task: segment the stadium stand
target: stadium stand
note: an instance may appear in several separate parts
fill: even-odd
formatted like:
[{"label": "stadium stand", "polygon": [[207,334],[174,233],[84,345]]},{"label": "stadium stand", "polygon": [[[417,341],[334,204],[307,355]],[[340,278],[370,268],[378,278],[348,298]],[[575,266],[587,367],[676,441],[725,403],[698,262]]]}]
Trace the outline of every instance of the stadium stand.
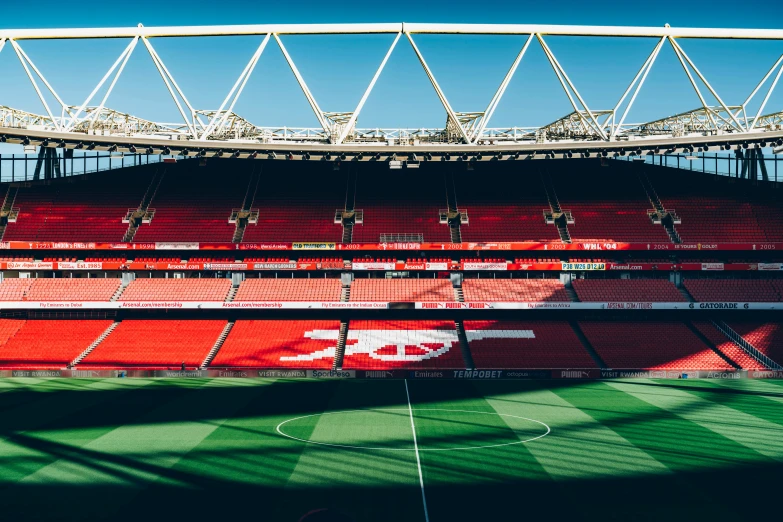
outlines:
[{"label": "stadium stand", "polygon": [[644,302],[686,302],[685,298],[669,280],[648,279],[577,279],[572,282],[573,288],[580,301],[589,302],[619,302],[623,301]]},{"label": "stadium stand", "polygon": [[238,320],[209,367],[305,368],[332,369],[340,326],[339,321],[329,320]]},{"label": "stadium stand", "polygon": [[464,326],[472,357],[477,369],[523,368],[528,369],[569,368],[596,368],[597,366],[584,347],[569,324],[564,321],[465,321]]},{"label": "stadium stand", "polygon": [[342,226],[334,223],[335,210],[345,208],[347,175],[334,171],[330,163],[300,170],[290,163],[271,162],[264,170],[252,207],[259,210],[258,223],[248,224],[245,230],[243,242],[340,242],[342,234]]},{"label": "stadium stand", "polygon": [[439,222],[439,210],[447,208],[446,193],[444,179],[439,176],[422,176],[402,171],[390,178],[387,169],[382,176],[376,176],[372,170],[359,175],[356,188],[355,210],[363,210],[363,224],[356,224],[353,228],[353,243],[380,243],[381,234],[405,234],[420,235],[423,241],[449,243],[450,239],[449,227]]},{"label": "stadium stand", "polygon": [[461,353],[458,336],[453,321],[419,320],[415,321],[373,320],[350,320],[343,368],[379,370],[388,369],[464,369],[465,365]]},{"label": "stadium stand", "polygon": [[33,280],[25,296],[26,301],[109,301],[121,286],[121,280],[117,278],[39,278]]},{"label": "stadium stand", "polygon": [[20,301],[25,300],[31,286],[35,280],[28,278],[4,278],[0,284],[0,301]]},{"label": "stadium stand", "polygon": [[267,278],[252,278],[242,282],[233,301],[300,301],[305,302],[340,301],[342,285],[340,279],[333,279],[315,278],[311,279],[291,278],[281,278],[277,279]]},{"label": "stadium stand", "polygon": [[587,162],[567,171],[559,171],[551,175],[562,210],[571,210],[575,223],[567,226],[574,242],[595,240],[638,243],[645,242],[670,243],[670,240],[663,226],[653,224],[647,213],[653,207],[644,190],[643,186],[636,175],[620,169],[603,168],[595,162]]},{"label": "stadium stand", "polygon": [[351,286],[350,300],[358,302],[378,301],[385,302],[455,301],[453,286],[449,280],[439,279],[356,279]]},{"label": "stadium stand", "polygon": [[32,241],[102,241],[113,242],[120,241],[128,227],[122,220],[128,209],[137,206],[152,175],[152,166],[129,169],[120,186],[115,172],[69,178],[67,183],[60,181],[49,184],[37,184],[19,190],[13,206],[20,208],[16,223],[8,223],[3,240]]},{"label": "stadium stand", "polygon": [[742,368],[746,370],[760,370],[767,369],[766,366],[751,356],[743,349],[731,341],[711,323],[707,321],[692,321],[693,326],[719,350]]},{"label": "stadium stand", "polygon": [[0,301],[108,301],[114,294],[120,286],[119,278],[22,278],[5,278],[0,284]]},{"label": "stadium stand", "polygon": [[[675,226],[683,242],[693,242],[748,243],[778,240],[783,232],[780,207],[771,206],[758,191],[720,180],[715,177],[698,177],[689,183],[683,183],[667,176],[659,181],[654,181],[661,201],[667,209],[675,209],[683,222]],[[757,217],[755,206],[766,221],[762,223]]]},{"label": "stadium stand", "polygon": [[473,172],[462,172],[455,174],[454,178],[459,209],[467,211],[469,223],[461,225],[460,229],[463,241],[560,241],[556,227],[545,223],[544,211],[550,209],[545,192],[537,176],[499,175],[482,171],[480,176]]},{"label": "stadium stand", "polygon": [[729,320],[727,323],[732,329],[744,338],[754,347],[762,353],[780,365],[783,364],[783,324],[779,322],[769,322],[751,321]]},{"label": "stadium stand", "polygon": [[[207,168],[201,169],[188,168],[187,163],[180,168],[169,168],[162,181],[149,206],[156,210],[151,222],[140,226],[134,237],[133,242],[232,242],[235,226],[229,223],[232,209],[241,206],[249,180],[248,168],[226,172],[230,165],[215,162]],[[133,205],[137,206],[141,199],[140,195]]]},{"label": "stadium stand", "polygon": [[556,279],[465,279],[462,284],[465,301],[506,302],[537,302],[560,301],[571,301],[562,282]]},{"label": "stadium stand", "polygon": [[728,279],[684,279],[684,286],[696,301],[761,302],[780,302],[783,295],[783,280]]},{"label": "stadium stand", "polygon": [[579,325],[588,340],[607,366],[613,369],[677,370],[730,370],[734,368],[701,341],[684,323],[675,321],[580,321]]},{"label": "stadium stand", "polygon": [[231,281],[227,279],[206,278],[192,279],[174,279],[146,278],[144,279],[137,279],[130,283],[124,291],[119,300],[124,301],[225,301],[231,288]]},{"label": "stadium stand", "polygon": [[182,362],[191,369],[200,365],[215,343],[226,324],[225,320],[132,320],[123,320],[106,339],[93,350],[79,363],[78,368],[103,368],[126,367],[154,369],[167,368],[179,369]]},{"label": "stadium stand", "polygon": [[25,321],[0,319],[0,368],[16,368],[57,369],[65,367],[81,353],[113,323],[109,320],[29,320]]}]

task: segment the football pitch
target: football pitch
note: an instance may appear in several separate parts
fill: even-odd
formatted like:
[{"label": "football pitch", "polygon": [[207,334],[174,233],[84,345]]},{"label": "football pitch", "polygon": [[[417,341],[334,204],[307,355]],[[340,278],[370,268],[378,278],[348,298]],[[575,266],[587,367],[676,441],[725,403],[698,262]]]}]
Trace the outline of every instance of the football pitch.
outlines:
[{"label": "football pitch", "polygon": [[783,466],[783,381],[631,380],[603,381],[516,381],[205,379],[4,379],[0,381],[0,516],[5,520],[119,521],[220,520],[297,521],[302,514],[318,508],[334,508],[359,521],[541,520],[748,520],[763,516],[778,502]]}]

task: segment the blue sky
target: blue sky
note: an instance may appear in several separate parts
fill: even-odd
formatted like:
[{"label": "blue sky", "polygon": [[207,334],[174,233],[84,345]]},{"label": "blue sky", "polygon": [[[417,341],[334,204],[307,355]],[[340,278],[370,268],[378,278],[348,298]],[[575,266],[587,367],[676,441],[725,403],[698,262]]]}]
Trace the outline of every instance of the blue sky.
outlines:
[{"label": "blue sky", "polygon": [[[34,6],[5,0],[1,9],[0,28],[181,25],[270,23],[409,22],[522,23],[662,26],[775,28],[783,26],[783,2],[748,0],[740,4],[718,0],[638,2],[618,1],[548,2],[520,0],[513,2],[411,1],[375,2],[275,1],[130,0],[119,4],[93,0],[70,2],[39,0]],[[352,111],[392,41],[393,35],[369,36],[283,36],[283,40],[323,111]],[[456,111],[483,111],[526,37],[418,35],[416,41]],[[546,40],[592,110],[612,108],[657,41],[651,39],[550,37]],[[153,45],[196,108],[216,109],[261,41],[261,37],[153,39]],[[359,119],[359,127],[443,127],[446,116],[408,43],[401,40]],[[67,103],[79,106],[127,44],[127,40],[21,42],[24,49]],[[686,40],[679,42],[728,104],[740,104],[783,51],[783,42]],[[318,126],[315,118],[276,45],[270,42],[235,110],[261,126]],[[539,45],[533,42],[490,125],[494,127],[543,125],[572,111]],[[109,107],[150,119],[180,122],[179,116],[145,49],[139,45],[108,102]],[[669,45],[665,46],[627,121],[646,121],[697,107],[699,102]],[[36,112],[45,112],[9,45],[0,54],[0,103]],[[766,112],[783,111],[783,84],[769,101]]]}]

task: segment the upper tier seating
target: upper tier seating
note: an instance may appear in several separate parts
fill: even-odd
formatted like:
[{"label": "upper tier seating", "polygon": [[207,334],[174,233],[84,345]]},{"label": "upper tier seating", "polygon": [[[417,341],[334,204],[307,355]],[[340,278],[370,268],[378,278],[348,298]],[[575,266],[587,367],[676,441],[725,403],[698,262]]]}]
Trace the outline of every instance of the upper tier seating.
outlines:
[{"label": "upper tier seating", "polygon": [[58,180],[49,184],[36,184],[28,188],[20,188],[14,203],[20,209],[16,223],[8,224],[3,240],[30,241],[55,241],[76,242],[95,241],[116,242],[121,241],[128,227],[122,220],[128,209],[138,205],[151,178],[154,166],[129,169],[124,175],[113,172],[71,177],[67,180]]},{"label": "upper tier seating", "polygon": [[464,369],[465,365],[462,357],[454,321],[433,321],[351,320],[349,326],[343,368],[379,370],[400,368],[411,369]]},{"label": "upper tier seating", "polygon": [[608,367],[614,369],[675,370],[733,370],[731,366],[706,345],[683,323],[675,321],[626,321],[622,322],[602,321],[580,321],[579,325],[596,352]]},{"label": "upper tier seating", "polygon": [[310,163],[305,166],[286,162],[269,162],[264,167],[252,207],[260,212],[257,224],[248,224],[245,230],[243,242],[340,242],[343,230],[342,225],[334,223],[335,211],[345,208],[347,177],[345,170],[337,172],[333,170],[331,162]]},{"label": "upper tier seating", "polygon": [[447,207],[446,193],[444,179],[437,175],[424,176],[406,171],[398,171],[391,177],[388,170],[384,166],[384,170],[359,172],[356,189],[355,209],[363,211],[363,224],[356,224],[353,228],[353,243],[379,243],[381,234],[421,234],[425,242],[450,242],[450,232],[448,226],[439,222],[439,210]]},{"label": "upper tier seating", "polygon": [[455,180],[458,208],[466,210],[470,223],[461,225],[460,230],[463,241],[471,242],[480,241],[533,241],[560,242],[556,226],[545,224],[544,211],[550,208],[543,186],[537,174],[523,176],[516,172],[497,172],[498,167],[492,164],[492,172],[482,168],[480,173],[467,171],[455,174]]},{"label": "upper tier seating", "polygon": [[357,302],[379,301],[384,302],[413,302],[436,301],[454,301],[455,297],[452,284],[449,280],[439,279],[357,279],[351,284],[350,300]]},{"label": "upper tier seating", "polygon": [[294,301],[309,302],[340,301],[342,285],[340,279],[325,279],[321,278],[307,279],[301,279],[281,278],[277,279],[267,278],[252,278],[242,282],[233,301]]},{"label": "upper tier seating", "polygon": [[575,291],[580,301],[591,302],[687,302],[684,297],[670,281],[666,280],[622,279],[575,279],[572,284]]},{"label": "upper tier seating", "polygon": [[669,174],[657,180],[651,176],[663,205],[668,209],[674,209],[683,222],[675,227],[684,242],[697,243],[738,243],[777,242],[783,240],[783,212],[774,192],[710,175],[691,174],[687,181],[680,177],[674,177]]},{"label": "upper tier seating", "polygon": [[783,295],[783,281],[779,280],[716,279],[685,279],[684,286],[696,301],[747,302],[780,302]]},{"label": "upper tier seating", "polygon": [[669,244],[670,240],[664,226],[652,224],[647,212],[653,208],[640,181],[635,173],[616,168],[601,168],[599,161],[589,159],[574,163],[574,167],[567,172],[553,172],[551,176],[562,209],[571,211],[574,218],[574,224],[567,225],[573,241],[606,240],[619,242],[640,243],[652,242]]},{"label": "upper tier seating", "polygon": [[593,368],[597,367],[569,324],[564,321],[493,321],[465,321],[464,326],[473,360],[477,368],[486,369],[520,368],[529,369],[573,368]]},{"label": "upper tier seating", "polygon": [[198,279],[172,279],[147,278],[143,279],[137,279],[129,284],[120,297],[120,301],[225,301],[231,288],[231,281],[227,279],[202,278]]},{"label": "upper tier seating", "polygon": [[303,368],[324,369],[332,369],[341,322],[333,320],[238,320],[209,367]]},{"label": "upper tier seating", "polygon": [[783,323],[777,322],[770,322],[731,320],[726,322],[731,328],[744,338],[759,351],[774,361],[779,365],[783,364]]},{"label": "upper tier seating", "polygon": [[569,297],[562,282],[556,279],[464,279],[462,286],[465,301],[504,302],[533,302],[556,301],[570,301]]},{"label": "upper tier seating", "polygon": [[25,321],[0,319],[0,367],[48,369],[56,369],[65,367],[79,355],[111,325],[112,321],[108,320],[29,320]]},{"label": "upper tier seating", "polygon": [[226,324],[226,320],[123,320],[105,340],[100,344],[79,364],[77,368],[110,368],[123,367],[179,369],[183,361],[190,370],[201,364],[215,343]]},{"label": "upper tier seating", "polygon": [[[196,169],[193,162],[187,162],[174,168],[169,168],[149,206],[155,213],[151,223],[140,225],[134,238],[135,242],[231,242],[236,225],[228,223],[232,210],[241,206],[249,181],[249,166],[238,167],[236,163],[223,162],[227,160],[216,160],[208,163],[208,168]],[[140,196],[134,205],[138,206],[141,200]]]},{"label": "upper tier seating", "polygon": [[765,365],[761,363],[751,356],[740,347],[731,341],[720,331],[708,321],[693,321],[694,327],[710,341],[716,346],[716,348],[745,370],[753,370],[766,369]]}]

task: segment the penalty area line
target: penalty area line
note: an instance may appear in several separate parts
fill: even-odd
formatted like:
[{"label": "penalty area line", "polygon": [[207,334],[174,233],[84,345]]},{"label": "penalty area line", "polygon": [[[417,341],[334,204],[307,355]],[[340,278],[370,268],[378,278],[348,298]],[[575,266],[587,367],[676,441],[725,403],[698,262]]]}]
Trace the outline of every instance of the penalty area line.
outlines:
[{"label": "penalty area line", "polygon": [[407,399],[412,431],[413,437],[414,447],[418,470],[420,486],[424,512],[425,522],[429,522],[428,512],[425,492],[423,476],[420,458],[418,447],[416,431],[412,409],[407,379],[404,380]]}]

